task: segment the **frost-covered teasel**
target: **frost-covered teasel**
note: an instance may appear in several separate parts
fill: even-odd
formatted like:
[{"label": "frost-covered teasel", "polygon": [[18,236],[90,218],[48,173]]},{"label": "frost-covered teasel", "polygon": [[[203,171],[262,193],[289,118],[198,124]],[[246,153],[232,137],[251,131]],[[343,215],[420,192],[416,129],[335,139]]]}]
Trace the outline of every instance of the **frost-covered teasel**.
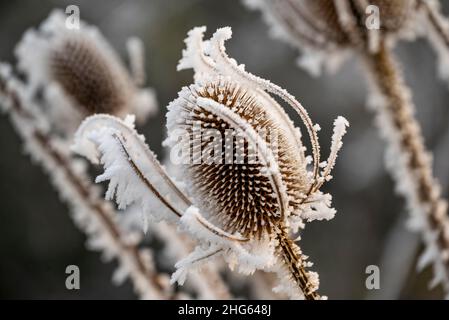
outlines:
[{"label": "frost-covered teasel", "polygon": [[[418,0],[374,0],[370,1],[364,0],[242,0],[249,8],[260,10],[270,27],[273,35],[286,41],[301,50],[301,56],[298,60],[299,65],[315,75],[320,74],[322,64],[330,71],[335,69],[354,47],[363,47],[368,48],[372,51],[376,51],[378,47],[380,38],[387,38],[394,41],[399,38],[410,38],[420,33],[420,16],[418,12]],[[380,29],[367,27],[371,20],[367,19],[378,19]],[[375,12],[366,10],[372,4],[379,9],[378,16],[374,16]]]},{"label": "frost-covered teasel", "polygon": [[150,89],[140,88],[145,78],[144,73],[143,47],[137,39],[130,40],[129,44],[130,62],[133,76],[130,75],[116,53],[96,27],[88,25],[82,22],[79,29],[69,29],[65,27],[66,14],[56,9],[41,25],[38,29],[31,29],[27,31],[15,50],[18,61],[18,69],[25,73],[29,81],[29,87],[32,95],[38,90],[42,89],[46,100],[50,107],[49,114],[53,116],[56,124],[63,122],[62,129],[65,131],[76,128],[85,116],[98,113],[106,113],[122,116],[128,113],[135,113],[141,122],[150,114],[155,112],[157,107],[154,92]]},{"label": "frost-covered teasel", "polygon": [[[393,1],[381,0],[314,0],[245,0],[251,7],[260,9],[274,29],[288,41],[299,48],[305,53],[300,60],[300,65],[315,74],[320,73],[322,63],[333,66],[349,53],[361,58],[369,84],[370,94],[369,103],[376,115],[376,123],[388,144],[386,160],[387,166],[396,183],[396,190],[406,199],[413,229],[420,232],[427,249],[421,260],[420,267],[432,263],[434,270],[434,278],[431,285],[441,284],[447,296],[449,292],[449,219],[446,200],[443,198],[438,181],[433,175],[431,155],[426,148],[419,123],[415,118],[413,101],[410,89],[406,86],[401,69],[392,52],[395,41],[402,39],[413,39],[417,36],[426,36],[434,46],[439,56],[438,72],[442,78],[449,79],[449,23],[441,13],[439,0],[397,0]],[[368,5],[375,5],[379,10],[378,20],[380,28],[367,28],[368,19],[374,18],[372,10],[367,14]]]},{"label": "frost-covered teasel", "polygon": [[[257,269],[277,272],[280,282],[277,290],[286,292],[292,298],[319,299],[317,274],[307,269],[312,265],[294,241],[290,239],[290,232],[296,232],[307,221],[333,218],[335,211],[330,205],[331,196],[320,191],[320,187],[329,179],[348,124],[342,116],[336,119],[330,156],[326,162],[320,162],[320,150],[317,133],[319,126],[314,124],[301,104],[285,90],[246,71],[226,54],[224,42],[231,37],[231,28],[218,29],[210,40],[202,41],[205,27],[190,30],[178,69],[193,68],[195,83],[181,90],[178,97],[168,106],[167,121],[168,137],[165,144],[175,150],[193,151],[178,164],[178,182],[166,172],[146,145],[143,137],[137,134],[131,117],[124,121],[111,116],[93,116],[85,120],[78,130],[75,139],[74,150],[96,162],[101,162],[106,170],[97,180],[110,180],[107,199],[115,198],[122,209],[134,201],[141,205],[145,220],[151,218],[173,221],[199,242],[190,255],[178,262],[172,280],[182,284],[190,271],[201,267],[213,259],[222,257],[231,268],[245,274],[251,274]],[[297,112],[305,126],[312,145],[311,163],[306,155],[300,132],[274,97],[278,97]],[[241,162],[235,162],[237,153],[232,153],[230,163],[226,161],[227,146],[241,155]],[[219,142],[210,148],[210,140],[214,136]],[[197,149],[207,150],[198,157],[194,155]],[[271,134],[261,136],[260,132],[275,132],[275,140]],[[203,137],[198,139],[196,129]]]}]

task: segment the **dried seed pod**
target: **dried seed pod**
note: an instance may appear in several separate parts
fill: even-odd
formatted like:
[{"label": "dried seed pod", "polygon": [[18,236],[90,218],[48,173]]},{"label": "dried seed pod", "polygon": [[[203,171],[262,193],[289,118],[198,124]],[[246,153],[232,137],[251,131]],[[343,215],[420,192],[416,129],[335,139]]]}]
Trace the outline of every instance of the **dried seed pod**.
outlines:
[{"label": "dried seed pod", "polygon": [[[167,116],[168,144],[179,150],[191,150],[183,160],[188,160],[181,164],[182,179],[186,184],[193,203],[211,224],[222,231],[224,235],[238,235],[248,239],[252,244],[269,239],[274,242],[278,257],[286,267],[287,277],[299,286],[307,299],[315,299],[320,296],[315,293],[318,283],[314,273],[306,271],[307,264],[300,249],[288,237],[289,227],[295,224],[302,224],[297,220],[331,219],[336,211],[330,207],[330,196],[322,194],[319,189],[323,182],[329,179],[347,122],[342,117],[337,120],[331,155],[322,172],[319,172],[320,160],[317,133],[319,126],[313,124],[304,108],[289,94],[281,88],[247,72],[226,54],[224,43],[231,35],[230,28],[219,29],[208,42],[202,42],[204,28],[196,28],[190,31],[178,69],[193,68],[195,72],[195,83],[181,91],[178,98],[170,104]],[[269,93],[279,97],[296,110],[306,126],[312,145],[313,167],[309,172],[300,133],[283,109]],[[184,135],[188,139],[179,139],[179,134]]]},{"label": "dried seed pod", "polygon": [[[375,0],[371,1],[361,0],[248,0],[243,1],[251,8],[260,9],[271,26],[275,34],[283,38],[303,51],[305,56],[299,60],[300,65],[314,74],[319,74],[319,66],[323,63],[331,69],[335,69],[337,64],[343,59],[336,57],[337,53],[345,54],[347,48],[368,48],[372,51],[377,51],[380,39],[395,39],[401,37],[409,37],[417,33],[419,29],[418,22],[419,0]],[[367,23],[373,18],[379,20],[379,29],[368,28]],[[377,7],[378,12],[368,10],[368,5]]]},{"label": "dried seed pod", "polygon": [[[306,163],[301,141],[292,133],[296,130],[286,114],[276,101],[269,99],[257,92],[253,92],[229,79],[219,77],[213,80],[191,86],[182,92],[178,103],[174,103],[170,109],[170,114],[177,116],[176,124],[167,126],[169,131],[183,130],[191,137],[183,147],[197,146],[203,152],[193,152],[191,159],[186,163],[186,181],[190,181],[192,191],[198,199],[208,199],[199,203],[200,210],[209,214],[212,222],[228,232],[233,233],[238,232],[246,237],[261,236],[265,232],[271,233],[274,225],[283,219],[287,208],[299,208],[304,196],[310,188],[310,182],[306,168]],[[251,129],[262,137],[260,143],[266,144],[268,153],[272,154],[280,173],[280,177],[285,185],[285,190],[275,190],[275,186],[270,181],[269,172],[264,168],[263,159],[256,154],[259,146],[253,145],[245,136],[244,129]],[[247,128],[237,128],[234,123],[199,105],[205,99],[224,106],[247,125]],[[276,194],[285,191],[288,198],[287,207],[282,210]],[[200,130],[201,134],[196,134],[195,130]]]},{"label": "dried seed pod", "polygon": [[[191,68],[195,71],[195,83],[180,90],[179,97],[168,105],[167,122],[168,136],[166,145],[171,147],[170,159],[177,165],[182,189],[165,171],[137,133],[130,118],[124,121],[108,116],[90,116],[79,128],[75,137],[75,150],[94,161],[101,160],[106,170],[96,181],[110,180],[107,199],[115,197],[120,208],[138,201],[144,212],[158,219],[169,219],[176,221],[200,243],[191,254],[176,264],[177,270],[172,276],[172,281],[183,284],[188,272],[221,255],[232,269],[237,268],[241,273],[250,274],[257,269],[276,271],[281,283],[279,290],[288,293],[291,298],[319,299],[317,274],[306,269],[312,265],[289,235],[290,230],[295,232],[307,221],[333,218],[335,211],[331,206],[331,196],[318,191],[323,183],[331,178],[330,172],[334,165],[348,123],[342,116],[336,120],[330,155],[326,163],[320,163],[320,151],[317,133],[319,127],[313,124],[306,111],[297,100],[282,88],[247,72],[226,54],[224,41],[231,37],[231,28],[220,28],[209,41],[203,41],[204,27],[191,30],[178,69]],[[303,120],[312,145],[312,162],[310,170],[299,131],[272,96],[277,96],[294,109]],[[156,210],[153,200],[164,206]]]},{"label": "dried seed pod", "polygon": [[[396,181],[397,192],[405,197],[413,222],[413,231],[419,231],[427,248],[417,266],[422,266],[433,263],[434,277],[430,286],[441,284],[447,296],[449,292],[449,248],[447,202],[442,196],[438,180],[433,176],[430,152],[426,150],[420,126],[414,115],[415,108],[410,90],[406,85],[399,65],[391,51],[394,40],[419,35],[425,35],[434,47],[439,59],[438,72],[443,79],[449,79],[449,20],[441,14],[440,2],[436,0],[350,0],[317,1],[315,5],[320,7],[315,16],[318,21],[303,19],[305,8],[311,11],[314,5],[303,0],[270,1],[266,0],[247,0],[250,5],[261,8],[272,24],[283,29],[290,36],[288,40],[294,39],[294,26],[324,24],[327,28],[319,30],[315,27],[315,35],[309,32],[307,38],[292,42],[305,50],[305,56],[300,59],[301,66],[316,74],[320,71],[321,64],[336,61],[335,57],[345,49],[349,53],[353,53],[362,58],[370,86],[371,95],[369,102],[377,117],[376,121],[388,145],[387,167]],[[285,13],[288,4],[299,9],[290,11],[290,15],[297,14],[297,25],[290,23],[296,19],[290,17],[288,21],[278,13],[280,7]],[[333,41],[328,30],[334,28],[345,35],[348,41]],[[333,9],[337,13],[339,29],[335,27],[335,19],[326,18]],[[328,35],[323,42],[306,40],[320,40],[320,34]],[[375,16],[366,17],[365,13]],[[272,3],[279,3],[276,8]]]},{"label": "dried seed pod", "polygon": [[380,31],[386,35],[394,33],[407,26],[407,22],[414,17],[413,13],[418,3],[414,0],[375,0],[371,1],[359,0],[276,0],[246,0],[250,6],[260,8],[274,23],[278,23],[282,29],[294,37],[298,36],[298,40],[306,45],[320,49],[324,46],[328,47],[332,45],[343,47],[355,44],[350,40],[354,39],[354,33],[359,33],[365,41],[369,32],[366,23],[369,14],[367,10],[368,6],[376,6],[379,12]]},{"label": "dried seed pod", "polygon": [[50,60],[51,76],[63,89],[66,93],[76,101],[76,105],[84,109],[85,113],[92,114],[99,113],[120,114],[124,112],[127,107],[127,103],[132,100],[133,89],[130,85],[130,80],[124,72],[115,68],[111,68],[114,64],[108,63],[107,57],[88,39],[76,35],[65,39],[55,48],[51,52]]},{"label": "dried seed pod", "polygon": [[55,10],[42,24],[38,30],[28,30],[16,49],[19,69],[27,75],[31,94],[43,89],[44,97],[49,106],[49,117],[62,132],[69,133],[80,123],[81,119],[91,114],[100,113],[116,114],[121,116],[129,113],[135,113],[139,121],[143,121],[147,116],[156,110],[156,101],[152,90],[139,88],[135,83],[113,49],[95,27],[80,23],[80,29],[68,29],[65,24],[66,16],[61,11]]}]

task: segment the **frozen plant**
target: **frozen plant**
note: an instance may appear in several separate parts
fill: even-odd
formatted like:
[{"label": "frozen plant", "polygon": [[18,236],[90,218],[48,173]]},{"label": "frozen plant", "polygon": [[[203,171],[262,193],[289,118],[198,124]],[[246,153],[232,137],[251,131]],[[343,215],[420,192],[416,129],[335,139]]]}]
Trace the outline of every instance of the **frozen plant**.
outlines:
[{"label": "frozen plant", "polygon": [[[125,217],[118,215],[115,208],[101,197],[99,187],[93,185],[87,171],[88,166],[85,160],[77,158],[69,151],[75,129],[86,116],[99,113],[122,115],[132,112],[136,114],[139,122],[143,123],[147,117],[157,111],[157,103],[152,89],[142,87],[146,81],[143,43],[138,38],[131,38],[127,44],[131,72],[128,72],[114,50],[95,27],[82,22],[79,31],[65,28],[65,14],[55,9],[37,30],[29,29],[16,49],[19,71],[25,74],[26,82],[19,81],[9,66],[3,66],[0,80],[2,105],[9,114],[16,130],[23,139],[29,153],[47,172],[64,201],[70,205],[73,218],[78,227],[88,235],[88,248],[102,251],[107,261],[116,256],[120,265],[113,278],[115,283],[121,283],[128,277],[132,280],[140,297],[156,299],[178,298],[163,273],[159,274],[151,259],[153,252],[148,248],[141,248],[142,232],[131,227]],[[195,275],[187,288],[199,298],[208,299],[224,299],[232,297],[218,271],[211,266],[204,269],[202,277]],[[168,257],[178,259],[193,246],[167,226],[151,225],[156,237],[165,244]],[[171,247],[172,243],[177,244],[176,251]]]},{"label": "frozen plant", "polygon": [[[393,45],[400,39],[412,40],[417,36],[424,35],[431,41],[439,56],[439,74],[445,79],[449,78],[449,24],[446,18],[440,13],[439,2],[435,0],[301,0],[246,0],[245,3],[251,8],[260,9],[272,28],[272,32],[303,51],[298,64],[315,75],[319,75],[323,65],[334,71],[342,60],[350,55],[357,55],[363,63],[371,90],[369,105],[376,114],[376,123],[388,144],[386,155],[386,165],[396,182],[396,189],[406,200],[411,219],[409,224],[411,228],[421,233],[426,249],[417,267],[422,268],[432,263],[434,271],[434,277],[430,286],[441,284],[449,297],[449,220],[446,200],[442,198],[439,184],[432,171],[432,157],[426,149],[419,124],[415,117],[411,92],[405,84],[401,69],[392,52]],[[367,7],[374,4],[379,10],[380,28],[367,28]]]},{"label": "frozen plant", "polygon": [[[164,144],[170,147],[173,161],[181,152],[177,162],[179,175],[175,178],[170,176],[134,128],[134,117],[128,116],[124,120],[108,115],[94,115],[85,120],[76,133],[73,149],[93,162],[103,164],[105,172],[96,178],[96,182],[109,181],[106,199],[115,198],[121,210],[136,202],[141,205],[143,222],[145,229],[150,220],[173,222],[199,243],[190,254],[176,264],[177,270],[172,276],[172,282],[183,283],[190,271],[200,268],[220,257],[232,268],[244,274],[251,274],[257,269],[277,273],[279,280],[276,290],[285,292],[292,298],[320,299],[318,274],[307,269],[312,265],[291,236],[304,226],[304,221],[332,219],[336,212],[331,206],[331,195],[320,192],[320,187],[332,178],[331,174],[348,122],[342,117],[336,118],[329,159],[322,163],[320,159],[320,147],[317,134],[319,126],[314,124],[301,104],[285,90],[248,72],[227,55],[224,42],[231,38],[231,28],[219,28],[209,40],[203,41],[204,26],[190,31],[185,42],[187,46],[178,66],[178,70],[191,68],[194,72],[194,83],[180,91],[177,98],[169,104],[167,116],[168,137]],[[299,131],[273,96],[279,98],[297,112],[305,126],[311,145],[311,156],[307,157]]]}]

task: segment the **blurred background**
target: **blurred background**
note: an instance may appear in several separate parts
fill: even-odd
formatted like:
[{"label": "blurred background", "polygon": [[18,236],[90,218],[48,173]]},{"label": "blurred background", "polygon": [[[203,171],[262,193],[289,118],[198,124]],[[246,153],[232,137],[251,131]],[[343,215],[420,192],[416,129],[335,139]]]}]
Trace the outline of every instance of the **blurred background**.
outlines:
[{"label": "blurred background", "polygon": [[[204,0],[157,0],[33,1],[20,0],[16,1],[0,1],[0,61],[14,62],[13,49],[26,29],[39,25],[55,7],[63,9],[72,3],[80,7],[82,20],[97,26],[120,54],[125,57],[125,44],[128,36],[138,36],[144,41],[147,51],[148,85],[156,89],[160,112],[140,129],[155,152],[162,156],[161,142],[165,135],[165,113],[167,104],[176,97],[180,88],[192,82],[192,71],[175,72],[187,32],[194,26],[207,25],[209,35],[219,26],[233,27],[233,39],[227,44],[228,52],[251,72],[268,79],[291,92],[308,110],[313,120],[322,126],[320,136],[325,156],[329,146],[333,120],[340,114],[352,123],[332,180],[324,189],[334,196],[334,205],[338,212],[336,218],[328,222],[314,222],[306,226],[301,246],[315,264],[313,268],[321,275],[321,291],[333,299],[427,299],[443,297],[441,289],[426,290],[432,273],[429,268],[420,273],[415,273],[415,262],[422,249],[417,236],[408,232],[405,226],[407,215],[403,208],[403,201],[394,194],[392,181],[384,168],[384,145],[373,124],[373,116],[365,106],[366,90],[360,67],[353,58],[335,74],[314,78],[296,66],[298,52],[284,43],[269,36],[267,27],[259,13],[250,11],[238,1]],[[135,298],[130,282],[117,288],[110,282],[115,263],[102,264],[99,254],[84,249],[85,236],[72,223],[66,206],[60,202],[46,176],[23,155],[21,142],[5,116],[0,116],[0,298],[7,299],[92,299],[131,299]],[[425,39],[409,43],[401,43],[396,51],[404,66],[406,79],[412,89],[417,108],[417,116],[423,128],[427,147],[434,152],[435,174],[442,182],[444,196],[448,196],[449,168],[449,91],[447,85],[437,79],[434,54]],[[71,264],[79,265],[81,272],[81,290],[70,291],[65,288],[65,267]],[[380,265],[381,289],[370,291],[365,288],[366,266]],[[449,13],[447,2],[445,12]]]}]

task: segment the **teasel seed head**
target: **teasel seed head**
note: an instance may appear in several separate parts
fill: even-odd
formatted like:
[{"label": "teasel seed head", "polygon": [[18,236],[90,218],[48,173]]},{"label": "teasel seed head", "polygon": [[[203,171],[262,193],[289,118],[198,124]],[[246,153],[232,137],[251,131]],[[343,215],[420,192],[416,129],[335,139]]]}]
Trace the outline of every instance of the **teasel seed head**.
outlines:
[{"label": "teasel seed head", "polygon": [[[179,97],[170,104],[167,116],[168,144],[189,152],[182,166],[182,179],[187,181],[195,203],[202,212],[206,212],[210,220],[228,233],[239,233],[247,237],[260,237],[264,233],[271,234],[275,225],[285,224],[291,216],[300,217],[304,212],[304,200],[317,191],[327,177],[320,177],[319,166],[319,144],[317,136],[319,126],[312,123],[305,109],[283,89],[249,73],[226,55],[224,41],[230,38],[230,28],[220,28],[208,42],[202,40],[205,28],[194,28],[186,39],[187,47],[177,69],[193,68],[195,72],[195,83],[181,90]],[[278,96],[294,108],[305,123],[312,145],[313,170],[309,171],[300,129],[296,127],[280,105],[268,92]],[[326,175],[335,161],[336,154],[330,159]],[[179,133],[187,135],[188,139],[179,139]]]},{"label": "teasel seed head", "polygon": [[[320,147],[317,135],[320,126],[313,123],[300,103],[286,91],[268,81],[245,71],[244,66],[229,58],[225,50],[225,41],[231,38],[231,28],[219,28],[208,42],[203,40],[204,26],[190,30],[178,69],[190,68],[194,70],[195,83],[182,89],[175,100],[168,107],[167,120],[168,138],[166,144],[177,150],[189,151],[181,158],[180,177],[185,184],[194,205],[206,220],[209,229],[233,241],[233,237],[241,237],[249,242],[246,251],[269,240],[267,249],[275,247],[275,255],[282,261],[279,276],[282,282],[290,282],[284,288],[300,288],[300,295],[309,299],[317,299],[318,278],[316,274],[305,270],[309,264],[299,248],[289,237],[289,233],[302,226],[302,220],[331,219],[336,211],[330,207],[330,195],[324,195],[319,190],[323,183],[331,178],[330,173],[342,144],[341,140],[346,131],[347,121],[341,117],[336,120],[331,152],[327,162],[320,162]],[[300,131],[275,99],[276,96],[295,110],[305,124],[312,147],[312,163],[310,169]],[[196,230],[197,226],[189,226],[189,230]],[[271,265],[270,259],[264,266]],[[193,221],[189,216],[186,221]]]},{"label": "teasel seed head", "polygon": [[[273,227],[286,217],[279,204],[275,188],[270,182],[269,173],[257,154],[257,147],[248,140],[243,130],[224,117],[214,113],[201,105],[207,100],[220,105],[239,118],[252,130],[261,136],[260,144],[266,144],[267,148],[266,152],[272,154],[281,177],[285,185],[285,192],[288,198],[288,210],[298,210],[303,196],[311,188],[302,144],[291,134],[296,130],[284,111],[275,100],[266,98],[262,93],[248,89],[229,78],[218,76],[186,88],[180,94],[180,98],[170,107],[170,113],[177,118],[174,125],[168,127],[169,131],[180,129],[189,134],[189,146],[199,147],[204,152],[192,152],[191,158],[187,161],[185,171],[188,175],[185,179],[189,184],[202,212],[207,212],[212,222],[230,233],[239,233],[247,237],[261,237],[264,232],[271,235]],[[199,135],[195,133],[196,128],[202,131]],[[210,136],[210,131],[218,134]]]},{"label": "teasel seed head", "polygon": [[[331,206],[331,196],[320,191],[321,185],[332,178],[330,174],[341,146],[348,122],[342,116],[336,119],[329,158],[325,163],[320,161],[320,147],[317,134],[319,127],[313,123],[302,105],[284,89],[248,72],[225,52],[225,41],[231,38],[231,28],[219,28],[208,42],[202,39],[206,27],[197,27],[190,31],[185,41],[187,46],[178,65],[178,70],[190,68],[194,70],[194,83],[180,91],[177,98],[169,104],[167,116],[168,137],[164,144],[171,147],[170,160],[173,164],[171,172],[177,172],[177,179],[172,178],[161,165],[135,130],[133,119],[128,117],[124,121],[112,116],[92,116],[85,120],[75,135],[75,144],[72,149],[95,162],[99,161],[105,166],[105,172],[97,178],[98,182],[110,180],[106,199],[116,198],[120,209],[138,201],[144,214],[156,218],[179,222],[179,229],[188,233],[199,242],[197,247],[185,258],[178,262],[171,281],[183,284],[188,272],[221,255],[231,268],[248,275],[259,269],[277,272],[282,287],[292,298],[321,299],[316,291],[319,283],[317,274],[306,270],[311,264],[289,235],[303,226],[302,221],[332,219],[336,212]],[[295,110],[305,125],[311,144],[311,164],[306,156],[300,132],[277,101],[275,96]]]},{"label": "teasel seed head", "polygon": [[[326,64],[329,69],[334,69],[342,59],[337,57],[337,53],[344,54],[350,49],[366,49],[370,51],[378,51],[379,39],[387,39],[391,41],[401,38],[410,38],[420,33],[418,0],[277,0],[245,0],[244,2],[251,8],[261,10],[265,18],[272,28],[274,33],[292,44],[305,53],[306,57],[299,60],[300,65],[317,75],[319,68],[312,63]],[[368,19],[373,16],[374,12],[367,10],[370,5],[378,8],[379,29],[367,28]],[[309,61],[310,65],[306,65]]]},{"label": "teasel seed head", "polygon": [[28,79],[31,95],[42,89],[45,98],[50,106],[49,114],[56,124],[61,123],[64,131],[72,131],[68,128],[77,126],[83,118],[91,114],[104,113],[123,116],[129,113],[136,113],[138,121],[143,121],[147,116],[156,111],[156,100],[152,90],[140,88],[133,80],[131,76],[113,49],[97,29],[82,22],[79,29],[68,29],[65,24],[66,15],[55,9],[37,30],[28,30],[16,49],[19,69],[25,73]]},{"label": "teasel seed head", "polygon": [[83,111],[88,114],[102,113],[115,114],[121,114],[127,108],[127,104],[132,98],[132,88],[129,84],[129,79],[124,73],[114,69],[101,52],[96,48],[94,43],[82,37],[74,36],[63,40],[56,49],[55,47],[51,52],[50,60],[51,76],[76,103],[76,105],[84,109]]}]

